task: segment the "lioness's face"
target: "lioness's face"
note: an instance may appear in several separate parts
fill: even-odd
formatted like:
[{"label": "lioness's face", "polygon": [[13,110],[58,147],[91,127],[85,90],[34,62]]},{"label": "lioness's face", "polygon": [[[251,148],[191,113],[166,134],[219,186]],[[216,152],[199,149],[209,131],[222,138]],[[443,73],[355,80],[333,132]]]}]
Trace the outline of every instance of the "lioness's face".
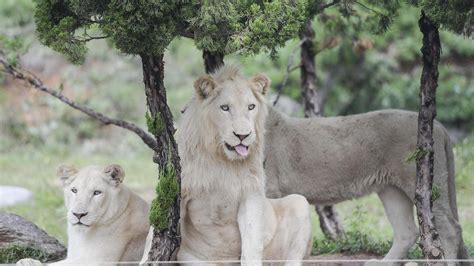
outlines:
[{"label": "lioness's face", "polygon": [[61,166],[58,171],[58,175],[63,182],[63,186],[65,199],[65,203],[67,210],[67,219],[70,224],[76,228],[87,228],[99,224],[108,218],[115,208],[111,207],[118,195],[121,189],[120,185],[123,179],[124,175],[122,168],[117,165],[112,165],[105,168],[101,168],[96,166],[92,166],[86,167],[78,171],[72,167],[66,166]]},{"label": "lioness's face", "polygon": [[220,83],[213,80],[208,76],[202,77],[196,81],[195,86],[200,94],[212,125],[217,129],[216,141],[217,139],[219,146],[229,160],[242,160],[246,158],[254,151],[254,147],[257,137],[257,127],[259,113],[264,103],[263,98],[269,84],[269,79],[262,75],[257,75],[253,79],[249,80],[238,78],[227,80]]}]

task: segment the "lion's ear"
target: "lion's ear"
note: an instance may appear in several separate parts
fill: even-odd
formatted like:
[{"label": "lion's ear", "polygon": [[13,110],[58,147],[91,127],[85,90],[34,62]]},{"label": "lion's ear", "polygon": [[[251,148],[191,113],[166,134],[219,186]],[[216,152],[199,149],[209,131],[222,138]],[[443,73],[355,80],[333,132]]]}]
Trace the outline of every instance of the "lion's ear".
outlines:
[{"label": "lion's ear", "polygon": [[201,99],[203,99],[207,98],[210,93],[215,89],[216,85],[214,81],[211,76],[207,75],[206,75],[199,77],[194,83],[194,87],[197,93]]},{"label": "lion's ear", "polygon": [[77,173],[77,171],[75,167],[70,165],[63,165],[65,164],[58,166],[57,171],[57,175],[60,179],[62,181],[63,185],[69,184],[72,181],[71,178],[73,176]]},{"label": "lion's ear", "polygon": [[124,179],[125,175],[125,173],[122,167],[118,165],[114,164],[113,164],[104,168],[104,173],[106,176],[108,181],[115,185],[118,185],[122,183]]},{"label": "lion's ear", "polygon": [[251,81],[257,85],[258,91],[259,92],[263,95],[266,95],[270,86],[271,81],[270,80],[266,75],[262,74],[258,74],[253,77],[252,77]]}]

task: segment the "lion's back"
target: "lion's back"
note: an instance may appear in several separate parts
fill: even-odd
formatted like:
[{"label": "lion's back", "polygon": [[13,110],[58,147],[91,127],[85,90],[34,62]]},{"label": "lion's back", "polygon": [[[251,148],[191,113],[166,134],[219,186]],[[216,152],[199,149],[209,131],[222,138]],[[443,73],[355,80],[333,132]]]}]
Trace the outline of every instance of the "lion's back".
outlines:
[{"label": "lion's back", "polygon": [[[403,110],[384,110],[348,116],[307,119],[290,118],[281,115],[272,110],[266,125],[267,132],[265,145],[267,184],[270,189],[269,196],[281,196],[293,193],[301,194],[307,197],[310,202],[327,203],[332,203],[362,196],[376,190],[378,185],[390,184],[397,185],[405,185],[408,194],[414,189],[415,164],[407,162],[407,158],[415,151],[417,138],[417,113]],[[435,122],[434,136],[435,140],[435,152],[438,165],[446,165],[445,143],[448,137],[444,128],[440,123]]]}]

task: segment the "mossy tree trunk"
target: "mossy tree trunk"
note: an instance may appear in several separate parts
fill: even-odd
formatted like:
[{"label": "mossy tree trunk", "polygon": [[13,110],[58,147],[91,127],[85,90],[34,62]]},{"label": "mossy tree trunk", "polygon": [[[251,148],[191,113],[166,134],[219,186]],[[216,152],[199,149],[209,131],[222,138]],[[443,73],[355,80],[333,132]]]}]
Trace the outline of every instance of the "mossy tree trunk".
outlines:
[{"label": "mossy tree trunk", "polygon": [[[151,224],[154,225],[154,234],[151,249],[148,255],[148,261],[175,261],[180,242],[179,221],[180,191],[180,177],[181,171],[177,146],[174,136],[175,129],[173,123],[172,114],[167,103],[166,92],[164,85],[164,69],[163,54],[157,56],[141,55],[143,70],[143,74],[148,111],[147,116],[147,122],[149,130],[155,136],[157,143],[159,152],[155,153],[153,160],[158,164],[158,168],[160,179],[157,186],[157,198],[152,204],[150,219]],[[170,182],[176,186],[173,194],[169,195],[161,195],[170,191],[167,189],[160,189],[160,186]],[[161,217],[158,215],[153,216],[155,211],[161,213]],[[163,221],[155,221],[152,219],[160,219]],[[162,180],[167,177],[169,180]]]},{"label": "mossy tree trunk", "polygon": [[438,66],[441,48],[439,36],[438,27],[422,12],[419,22],[419,28],[423,35],[423,45],[421,49],[423,57],[423,69],[421,77],[420,94],[420,107],[418,119],[417,151],[416,166],[416,175],[417,181],[415,195],[415,202],[419,224],[421,240],[420,245],[426,259],[441,259],[444,257],[438,232],[435,227],[435,223],[432,211],[433,200],[432,196],[434,156],[433,121],[436,115],[436,92],[438,77]]},{"label": "mossy tree trunk", "polygon": [[[312,27],[312,21],[308,18],[300,34],[300,39],[303,41],[301,47],[301,63],[300,72],[301,80],[302,96],[304,103],[304,114],[306,118],[322,116],[323,112],[321,104],[322,102],[316,87],[316,69],[315,64],[316,48],[314,44],[315,33]],[[339,222],[337,213],[332,205],[324,206],[317,205],[315,208],[318,215],[321,229],[325,236],[334,240],[343,234],[343,228],[341,223]]]}]

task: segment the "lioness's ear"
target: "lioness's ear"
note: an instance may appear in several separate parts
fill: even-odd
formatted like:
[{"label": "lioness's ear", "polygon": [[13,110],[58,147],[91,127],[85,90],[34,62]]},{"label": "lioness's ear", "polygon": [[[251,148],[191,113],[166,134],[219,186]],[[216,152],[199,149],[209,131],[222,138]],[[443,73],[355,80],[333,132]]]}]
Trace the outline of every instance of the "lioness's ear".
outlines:
[{"label": "lioness's ear", "polygon": [[252,77],[251,81],[255,83],[257,86],[259,90],[259,91],[262,95],[266,95],[270,86],[271,81],[270,80],[268,77],[263,74],[258,74],[253,77]]},{"label": "lioness's ear", "polygon": [[206,75],[199,77],[194,83],[194,87],[197,93],[201,99],[205,99],[214,89],[216,85],[214,81],[211,76],[207,75]]},{"label": "lioness's ear", "polygon": [[123,168],[121,166],[114,164],[113,164],[104,168],[104,174],[107,176],[108,180],[109,181],[116,185],[118,185],[122,183],[124,179],[125,175]]},{"label": "lioness's ear", "polygon": [[71,178],[71,177],[77,173],[77,171],[75,167],[70,165],[63,165],[65,164],[58,166],[57,171],[57,177],[59,177],[62,182],[63,186],[67,185],[68,184],[72,181]]}]

